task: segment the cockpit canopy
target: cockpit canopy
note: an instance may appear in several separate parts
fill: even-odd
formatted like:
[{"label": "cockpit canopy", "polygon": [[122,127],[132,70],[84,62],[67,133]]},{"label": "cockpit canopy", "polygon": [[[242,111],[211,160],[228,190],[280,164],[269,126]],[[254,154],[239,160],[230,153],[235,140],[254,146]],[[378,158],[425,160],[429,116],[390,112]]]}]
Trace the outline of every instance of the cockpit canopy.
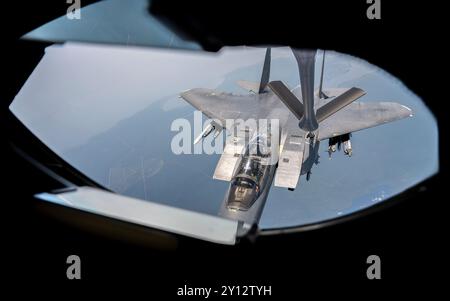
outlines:
[{"label": "cockpit canopy", "polygon": [[238,176],[231,181],[230,190],[228,196],[227,207],[232,210],[246,211],[251,207],[258,197],[259,193],[259,187],[255,181],[249,177],[242,176]]},{"label": "cockpit canopy", "polygon": [[254,156],[261,157],[265,158],[270,156],[271,155],[271,151],[269,141],[265,136],[259,135],[258,135],[250,141],[246,148],[244,155],[245,156]]}]

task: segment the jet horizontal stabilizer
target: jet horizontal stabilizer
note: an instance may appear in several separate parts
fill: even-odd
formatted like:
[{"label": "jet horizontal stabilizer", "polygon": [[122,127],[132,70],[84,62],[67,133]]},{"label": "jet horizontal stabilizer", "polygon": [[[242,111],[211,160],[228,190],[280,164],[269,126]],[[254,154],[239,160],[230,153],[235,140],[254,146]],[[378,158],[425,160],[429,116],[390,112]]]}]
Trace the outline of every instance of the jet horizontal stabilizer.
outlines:
[{"label": "jet horizontal stabilizer", "polygon": [[248,81],[246,80],[238,80],[236,83],[242,88],[247,91],[255,93],[258,93],[260,87],[260,83]]},{"label": "jet horizontal stabilizer", "polygon": [[413,113],[411,109],[401,104],[390,102],[353,102],[344,109],[329,117],[320,124],[320,129],[318,137],[318,140],[322,140],[361,130],[380,125],[397,120],[413,116]]}]

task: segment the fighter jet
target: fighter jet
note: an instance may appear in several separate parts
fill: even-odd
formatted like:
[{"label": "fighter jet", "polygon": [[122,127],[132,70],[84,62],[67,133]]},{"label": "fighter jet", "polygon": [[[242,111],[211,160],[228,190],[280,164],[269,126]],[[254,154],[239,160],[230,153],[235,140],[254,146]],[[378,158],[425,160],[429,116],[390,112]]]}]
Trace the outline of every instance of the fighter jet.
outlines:
[{"label": "fighter jet", "polygon": [[[250,93],[243,95],[237,95],[212,89],[196,88],[185,91],[180,94],[182,98],[213,121],[207,125],[195,142],[196,143],[213,133],[215,139],[224,128],[229,134],[225,142],[224,149],[213,175],[213,179],[230,181],[219,215],[224,217],[241,221],[248,225],[258,223],[272,183],[276,186],[294,190],[299,186],[300,175],[305,175],[309,181],[313,165],[318,163],[320,142],[328,139],[328,151],[330,155],[342,146],[345,154],[351,157],[352,149],[350,139],[351,133],[404,118],[413,116],[412,110],[401,104],[390,102],[362,102],[356,101],[367,93],[358,87],[344,88],[323,88],[323,80],[325,61],[325,50],[323,54],[319,87],[315,89],[314,81],[315,63],[317,50],[292,50],[299,71],[300,85],[292,89],[280,80],[270,80],[271,48],[267,48],[260,83],[239,80],[238,84]],[[247,120],[268,120],[263,131],[255,126],[239,127]],[[276,125],[279,132],[267,131]]]}]

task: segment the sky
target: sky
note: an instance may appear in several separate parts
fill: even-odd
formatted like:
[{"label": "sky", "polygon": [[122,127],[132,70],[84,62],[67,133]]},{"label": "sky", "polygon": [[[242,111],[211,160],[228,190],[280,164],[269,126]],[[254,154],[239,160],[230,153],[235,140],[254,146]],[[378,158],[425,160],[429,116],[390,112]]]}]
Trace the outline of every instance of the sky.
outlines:
[{"label": "sky", "polygon": [[[169,130],[173,119],[184,118],[193,121],[194,108],[179,98],[179,93],[190,88],[208,88],[243,94],[248,93],[235,83],[239,80],[259,81],[265,52],[264,48],[238,47],[223,48],[218,54],[191,51],[74,43],[49,46],[44,56],[15,98],[10,109],[36,136],[58,155],[78,170],[100,184],[122,194],[168,205],[217,215],[229,183],[211,179],[220,155],[176,155],[171,152],[170,143],[176,132]],[[437,172],[438,160],[438,141],[436,121],[421,99],[394,77],[377,67],[361,59],[327,50],[324,77],[324,87],[359,87],[368,92],[358,102],[394,101],[413,109],[414,117],[354,133],[352,137],[353,154],[351,158],[344,156],[343,152],[333,154],[332,159],[328,159],[327,140],[320,147],[320,163],[313,167],[310,182],[303,175],[295,192],[272,186],[260,223],[263,229],[299,226],[350,214],[388,199]],[[292,88],[299,84],[297,65],[289,47],[272,48],[271,80],[282,80]],[[321,54],[319,50],[316,66],[316,87],[319,81]]]}]

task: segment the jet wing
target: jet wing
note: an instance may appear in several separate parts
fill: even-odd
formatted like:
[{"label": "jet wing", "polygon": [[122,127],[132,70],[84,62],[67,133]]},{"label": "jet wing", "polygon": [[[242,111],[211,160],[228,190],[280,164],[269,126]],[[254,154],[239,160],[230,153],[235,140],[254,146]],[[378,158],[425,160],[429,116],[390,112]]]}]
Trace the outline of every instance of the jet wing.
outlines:
[{"label": "jet wing", "polygon": [[245,123],[243,127],[237,127],[237,119],[243,120],[241,122],[251,119],[257,120],[257,112],[259,99],[257,95],[237,95],[215,91],[217,90],[195,88],[181,93],[181,97],[209,118],[219,120],[222,124],[230,133],[226,141],[223,152],[214,172],[213,178],[219,180],[230,181],[233,175],[233,172],[246,143],[256,129],[251,123]]},{"label": "jet wing", "polygon": [[181,93],[180,96],[198,110],[210,118],[219,120],[224,128],[227,126],[231,126],[235,123],[226,124],[226,119],[233,120],[239,119],[246,120],[251,119],[249,118],[257,119],[258,98],[257,95],[237,95],[218,91],[211,89],[195,88]]},{"label": "jet wing", "polygon": [[[338,96],[350,89],[348,88],[324,88],[322,91],[323,94],[327,97],[329,98]],[[319,89],[316,89],[314,95],[318,95],[316,96],[319,97]]]},{"label": "jet wing", "polygon": [[405,106],[397,103],[389,102],[380,102],[376,103],[362,102],[354,102],[334,114],[320,123],[319,130],[318,139],[322,140],[349,133],[376,126],[404,118],[412,116],[412,110]]}]

